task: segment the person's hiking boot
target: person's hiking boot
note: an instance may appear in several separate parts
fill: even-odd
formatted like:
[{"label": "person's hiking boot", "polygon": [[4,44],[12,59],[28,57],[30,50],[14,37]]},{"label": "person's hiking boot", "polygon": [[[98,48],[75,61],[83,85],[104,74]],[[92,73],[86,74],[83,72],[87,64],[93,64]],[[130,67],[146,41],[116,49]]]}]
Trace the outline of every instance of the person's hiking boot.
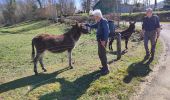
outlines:
[{"label": "person's hiking boot", "polygon": [[102,76],[103,75],[106,75],[110,73],[110,71],[108,70],[105,70],[101,71]]},{"label": "person's hiking boot", "polygon": [[100,70],[103,70],[108,69],[109,71],[109,66],[108,68],[109,65],[107,63],[107,67],[99,67]]},{"label": "person's hiking boot", "polygon": [[103,75],[105,75],[109,74],[110,71],[109,71],[108,67],[101,67],[103,68],[99,68],[101,69],[101,74]]},{"label": "person's hiking boot", "polygon": [[149,59],[150,55],[148,54],[146,54],[144,58],[145,60]]},{"label": "person's hiking boot", "polygon": [[99,67],[100,70],[103,70],[103,67]]},{"label": "person's hiking boot", "polygon": [[154,58],[154,54],[152,52],[150,60],[152,60],[153,62]]}]

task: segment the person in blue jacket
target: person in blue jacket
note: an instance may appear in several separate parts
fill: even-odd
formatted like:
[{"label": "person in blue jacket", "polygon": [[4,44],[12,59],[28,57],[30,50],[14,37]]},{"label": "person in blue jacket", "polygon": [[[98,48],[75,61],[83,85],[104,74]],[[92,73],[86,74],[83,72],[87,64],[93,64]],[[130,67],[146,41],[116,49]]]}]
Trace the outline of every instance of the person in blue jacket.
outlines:
[{"label": "person in blue jacket", "polygon": [[108,20],[109,27],[110,33],[109,34],[109,38],[112,40],[115,36],[115,25],[113,20]]},{"label": "person in blue jacket", "polygon": [[106,48],[107,43],[109,34],[110,32],[109,33],[109,28],[107,20],[104,18],[103,17],[101,11],[102,10],[97,9],[91,12],[91,15],[92,13],[94,20],[95,18],[96,23],[92,25],[88,24],[85,25],[88,26],[88,27],[97,29],[96,36],[98,44],[98,54],[102,65],[101,72],[103,74],[108,74],[109,72],[108,66],[107,63]]}]

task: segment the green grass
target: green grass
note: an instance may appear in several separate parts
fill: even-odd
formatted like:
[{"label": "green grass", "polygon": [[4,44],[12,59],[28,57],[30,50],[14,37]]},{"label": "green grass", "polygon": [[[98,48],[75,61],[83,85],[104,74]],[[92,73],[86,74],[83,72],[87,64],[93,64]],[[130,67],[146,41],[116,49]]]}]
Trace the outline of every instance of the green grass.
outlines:
[{"label": "green grass", "polygon": [[[152,70],[154,64],[156,64],[158,60],[158,51],[160,51],[161,43],[159,42],[157,46],[157,52],[156,59],[149,65],[144,64],[140,61],[142,61],[145,53],[144,51],[143,42],[130,42],[128,52],[123,55],[121,59],[110,64],[110,69],[111,73],[105,76],[100,76],[98,69],[101,65],[97,53],[97,44],[95,40],[95,34],[84,35],[81,37],[73,51],[73,63],[74,69],[71,70],[67,69],[68,65],[67,53],[53,54],[46,51],[44,62],[48,71],[47,73],[43,73],[40,67],[37,68],[40,73],[38,76],[34,76],[33,69],[33,65],[31,62],[31,41],[33,37],[40,33],[44,33],[45,32],[53,34],[60,34],[64,32],[67,26],[62,24],[60,25],[54,24],[50,24],[45,21],[31,21],[29,22],[25,22],[14,26],[8,27],[1,27],[0,30],[0,99],[9,100],[51,100],[55,99],[60,100],[77,100],[75,99],[84,100],[112,100],[114,99],[127,100],[131,94],[135,92],[135,88],[136,89],[140,88],[139,85],[142,80],[149,74],[149,66]],[[108,61],[112,62],[113,59],[116,59],[116,55],[108,52],[107,57],[108,57]],[[113,43],[114,50],[116,50],[115,47],[116,42]],[[124,49],[124,40],[122,46]]]}]

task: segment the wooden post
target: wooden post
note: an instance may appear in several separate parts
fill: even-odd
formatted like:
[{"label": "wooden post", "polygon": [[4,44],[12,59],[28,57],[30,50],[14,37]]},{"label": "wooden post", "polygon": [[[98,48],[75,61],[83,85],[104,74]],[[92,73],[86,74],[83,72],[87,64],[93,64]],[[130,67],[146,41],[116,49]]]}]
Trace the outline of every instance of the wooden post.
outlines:
[{"label": "wooden post", "polygon": [[117,43],[117,59],[118,61],[121,57],[121,34],[119,33],[115,34],[118,36],[116,37]]}]

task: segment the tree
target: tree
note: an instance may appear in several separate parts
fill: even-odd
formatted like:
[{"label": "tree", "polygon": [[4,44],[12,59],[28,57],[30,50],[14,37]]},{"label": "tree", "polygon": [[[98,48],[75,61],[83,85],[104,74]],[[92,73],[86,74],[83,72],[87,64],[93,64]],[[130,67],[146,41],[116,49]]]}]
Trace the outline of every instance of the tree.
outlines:
[{"label": "tree", "polygon": [[170,0],[165,0],[164,3],[166,5],[170,6]]},{"label": "tree", "polygon": [[15,14],[16,6],[16,1],[14,0],[6,0],[4,1],[5,5],[3,12],[3,16],[5,19],[5,23],[9,25],[11,25],[15,23],[15,18],[16,20],[15,16],[16,18]]},{"label": "tree", "polygon": [[99,0],[82,0],[82,5],[81,3],[83,11],[87,13],[89,13],[89,12],[93,7]]},{"label": "tree", "polygon": [[61,15],[70,15],[74,14],[76,8],[75,7],[75,1],[73,0],[59,0],[60,9]]},{"label": "tree", "polygon": [[34,18],[37,8],[37,4],[36,4],[35,0],[27,0],[23,1],[21,0],[17,2],[16,7],[16,11],[15,11],[17,19],[18,22],[28,20],[30,20]]},{"label": "tree", "polygon": [[157,7],[157,0],[155,0],[154,9],[155,11]]},{"label": "tree", "polygon": [[91,2],[92,4],[91,0],[87,0],[87,6],[86,11],[88,14],[91,8]]},{"label": "tree", "polygon": [[42,4],[41,0],[37,0],[38,4],[39,4],[40,8],[42,8]]},{"label": "tree", "polygon": [[92,4],[93,6],[100,0],[92,0]]},{"label": "tree", "polygon": [[64,11],[63,11],[65,0],[59,0],[58,3],[59,1],[61,15],[63,15]]},{"label": "tree", "polygon": [[129,0],[122,0],[124,4],[128,4],[129,2]]},{"label": "tree", "polygon": [[81,6],[82,4],[82,9],[85,14],[87,7],[87,1],[85,0],[83,0]]},{"label": "tree", "polygon": [[76,9],[74,0],[70,0],[69,5],[68,3],[69,7],[68,12],[69,15],[73,15]]}]

